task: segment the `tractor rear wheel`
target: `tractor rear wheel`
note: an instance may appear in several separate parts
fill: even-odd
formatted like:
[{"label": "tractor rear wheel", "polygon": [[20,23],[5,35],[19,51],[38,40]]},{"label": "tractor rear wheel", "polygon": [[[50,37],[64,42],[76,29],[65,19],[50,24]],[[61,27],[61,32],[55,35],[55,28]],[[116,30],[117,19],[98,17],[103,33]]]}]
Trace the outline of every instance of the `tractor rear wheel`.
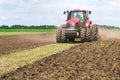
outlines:
[{"label": "tractor rear wheel", "polygon": [[61,32],[61,42],[63,43],[67,42],[67,40],[65,34],[65,29],[62,29]]},{"label": "tractor rear wheel", "polygon": [[92,27],[92,39],[93,41],[97,41],[99,37],[98,30],[98,25],[94,24]]},{"label": "tractor rear wheel", "polygon": [[56,31],[56,42],[59,43],[61,42],[61,28],[58,28]]},{"label": "tractor rear wheel", "polygon": [[86,28],[86,34],[85,38],[86,36],[86,41],[89,41],[87,42],[92,41],[91,28]]},{"label": "tractor rear wheel", "polygon": [[81,42],[85,42],[85,28],[82,28],[81,26],[80,31],[80,38]]}]

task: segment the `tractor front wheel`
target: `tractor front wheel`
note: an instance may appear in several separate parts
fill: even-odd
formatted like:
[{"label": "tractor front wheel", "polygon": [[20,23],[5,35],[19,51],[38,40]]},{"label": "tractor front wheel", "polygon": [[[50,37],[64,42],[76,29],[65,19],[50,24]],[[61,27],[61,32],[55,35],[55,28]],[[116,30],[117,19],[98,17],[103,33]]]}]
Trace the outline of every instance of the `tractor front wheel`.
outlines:
[{"label": "tractor front wheel", "polygon": [[86,28],[86,41],[88,42],[92,41],[91,30],[91,28]]},{"label": "tractor front wheel", "polygon": [[85,33],[85,28],[82,28],[81,26],[80,31],[80,38],[81,42],[85,42],[86,35],[85,37],[86,34]]},{"label": "tractor front wheel", "polygon": [[92,27],[92,39],[93,41],[97,41],[99,37],[98,30],[98,25],[94,24]]}]

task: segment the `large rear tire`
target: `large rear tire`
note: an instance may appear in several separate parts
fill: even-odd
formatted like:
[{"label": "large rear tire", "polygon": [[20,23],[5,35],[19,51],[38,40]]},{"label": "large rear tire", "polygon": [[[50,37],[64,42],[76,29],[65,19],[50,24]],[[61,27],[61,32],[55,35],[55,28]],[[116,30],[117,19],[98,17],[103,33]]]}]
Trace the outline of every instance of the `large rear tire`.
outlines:
[{"label": "large rear tire", "polygon": [[85,37],[86,39],[85,32],[85,28],[82,28],[81,26],[80,31],[80,40],[81,42],[85,42]]},{"label": "large rear tire", "polygon": [[56,31],[56,42],[59,43],[61,42],[61,28],[58,28]]},{"label": "large rear tire", "polygon": [[[63,42],[63,32],[62,34],[63,30],[62,32],[63,28],[67,25],[63,24],[56,30],[56,42],[59,43]],[[62,38],[61,39],[61,37],[62,37]]]},{"label": "large rear tire", "polygon": [[65,29],[62,29],[61,32],[61,42],[63,43],[67,42],[67,40],[65,34]]},{"label": "large rear tire", "polygon": [[86,28],[86,41],[88,42],[92,41],[91,28]]},{"label": "large rear tire", "polygon": [[93,41],[97,41],[99,37],[98,30],[98,25],[94,24],[92,27],[92,39]]}]

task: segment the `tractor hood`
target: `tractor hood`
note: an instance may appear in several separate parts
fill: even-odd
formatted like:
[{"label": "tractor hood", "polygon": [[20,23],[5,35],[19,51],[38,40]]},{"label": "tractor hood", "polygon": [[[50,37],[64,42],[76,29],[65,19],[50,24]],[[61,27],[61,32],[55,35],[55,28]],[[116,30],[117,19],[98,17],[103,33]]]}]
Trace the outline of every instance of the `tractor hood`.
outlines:
[{"label": "tractor hood", "polygon": [[66,22],[70,24],[79,22],[79,18],[72,18]]}]

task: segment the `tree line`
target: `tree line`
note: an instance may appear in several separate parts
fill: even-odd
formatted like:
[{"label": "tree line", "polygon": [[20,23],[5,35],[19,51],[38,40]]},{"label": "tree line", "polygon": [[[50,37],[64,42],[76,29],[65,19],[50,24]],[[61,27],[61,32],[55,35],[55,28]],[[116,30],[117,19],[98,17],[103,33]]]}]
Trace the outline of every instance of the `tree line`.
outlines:
[{"label": "tree line", "polygon": [[24,25],[14,25],[10,26],[6,25],[2,25],[1,24],[0,29],[56,29],[58,27],[54,25],[37,25],[39,26],[32,25],[28,26]]},{"label": "tree line", "polygon": [[[32,25],[28,26],[24,25],[14,25],[10,26],[6,25],[2,25],[1,24],[0,29],[56,29],[58,27],[54,25],[36,25],[38,26]],[[103,25],[98,25],[102,28],[113,29],[120,29],[120,27],[115,26]]]},{"label": "tree line", "polygon": [[102,28],[111,29],[120,29],[120,27],[115,26],[103,25],[98,25]]}]

